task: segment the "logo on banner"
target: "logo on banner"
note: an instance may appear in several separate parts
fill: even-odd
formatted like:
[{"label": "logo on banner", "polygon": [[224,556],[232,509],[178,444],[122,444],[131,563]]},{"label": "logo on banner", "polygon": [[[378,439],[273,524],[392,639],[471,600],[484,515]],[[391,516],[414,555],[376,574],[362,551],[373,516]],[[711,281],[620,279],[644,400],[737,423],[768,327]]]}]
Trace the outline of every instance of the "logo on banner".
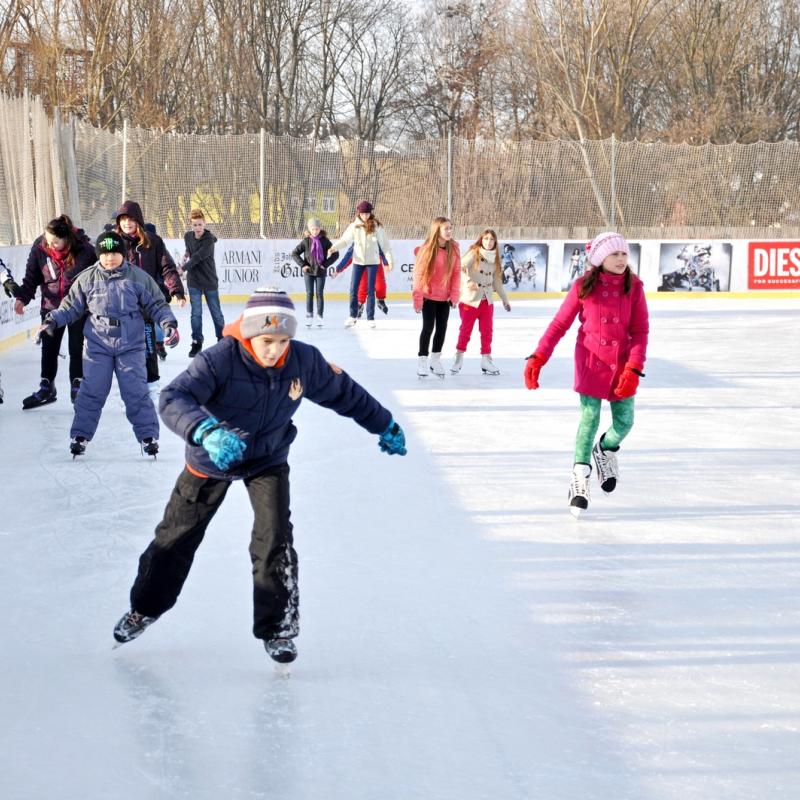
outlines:
[{"label": "logo on banner", "polygon": [[750,242],[748,246],[748,288],[757,290],[778,289],[800,289],[800,241],[767,241],[765,242]]}]

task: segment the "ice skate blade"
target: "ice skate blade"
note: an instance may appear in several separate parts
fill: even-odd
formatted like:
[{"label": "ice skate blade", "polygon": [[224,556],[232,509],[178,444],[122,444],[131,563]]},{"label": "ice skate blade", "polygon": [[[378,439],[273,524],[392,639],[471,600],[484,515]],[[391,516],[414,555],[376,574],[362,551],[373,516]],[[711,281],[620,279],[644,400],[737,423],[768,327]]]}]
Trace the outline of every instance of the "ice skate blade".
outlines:
[{"label": "ice skate blade", "polygon": [[291,678],[291,663],[275,663],[274,668],[274,672],[277,678],[283,679],[287,679]]},{"label": "ice skate blade", "polygon": [[570,513],[576,520],[580,518],[581,514],[585,509],[575,506],[570,506],[569,509]]}]

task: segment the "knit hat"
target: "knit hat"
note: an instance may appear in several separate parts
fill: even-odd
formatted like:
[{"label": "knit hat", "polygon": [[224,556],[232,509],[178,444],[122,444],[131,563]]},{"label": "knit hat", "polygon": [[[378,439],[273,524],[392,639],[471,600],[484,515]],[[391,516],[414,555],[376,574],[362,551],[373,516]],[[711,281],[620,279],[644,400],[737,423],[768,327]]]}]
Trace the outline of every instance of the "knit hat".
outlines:
[{"label": "knit hat", "polygon": [[287,293],[276,287],[259,287],[248,300],[241,318],[240,331],[244,338],[249,339],[259,335],[270,334],[284,334],[294,338],[296,332],[297,324],[294,304]]},{"label": "knit hat", "polygon": [[316,217],[312,217],[307,220],[306,227],[310,232],[311,228],[318,228],[322,229],[322,224],[320,220]]},{"label": "knit hat", "polygon": [[357,213],[371,213],[373,210],[373,205],[364,199],[363,201],[359,202],[356,208]]},{"label": "knit hat", "polygon": [[112,230],[101,233],[98,237],[95,244],[95,252],[98,257],[105,253],[119,253],[125,257],[126,253],[126,248],[122,238],[117,232]]},{"label": "knit hat", "polygon": [[590,242],[586,245],[585,249],[589,257],[589,261],[592,266],[600,266],[609,255],[615,252],[623,252],[629,255],[629,249],[628,244],[625,239],[621,234],[614,232],[608,231],[599,234]]}]

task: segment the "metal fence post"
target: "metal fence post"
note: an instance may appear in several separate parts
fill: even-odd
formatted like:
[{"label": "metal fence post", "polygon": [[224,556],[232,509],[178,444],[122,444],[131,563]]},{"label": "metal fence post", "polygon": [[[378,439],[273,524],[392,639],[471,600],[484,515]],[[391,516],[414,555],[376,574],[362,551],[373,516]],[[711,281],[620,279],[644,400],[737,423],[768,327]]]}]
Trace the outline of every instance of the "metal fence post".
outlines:
[{"label": "metal fence post", "polygon": [[259,177],[259,234],[260,238],[265,238],[265,165],[266,133],[264,128],[260,128],[260,135]]},{"label": "metal fence post", "polygon": [[121,204],[126,201],[127,191],[127,167],[128,127],[128,123],[127,119],[123,119],[123,141],[122,164],[122,178],[121,182],[122,190]]},{"label": "metal fence post", "polygon": [[612,228],[616,228],[616,174],[616,157],[615,134],[611,133],[611,165],[610,184],[611,218],[610,222]]},{"label": "metal fence post", "polygon": [[447,138],[447,215],[448,219],[452,219],[452,211],[453,189],[452,183],[453,171],[452,133],[452,122],[448,119]]}]

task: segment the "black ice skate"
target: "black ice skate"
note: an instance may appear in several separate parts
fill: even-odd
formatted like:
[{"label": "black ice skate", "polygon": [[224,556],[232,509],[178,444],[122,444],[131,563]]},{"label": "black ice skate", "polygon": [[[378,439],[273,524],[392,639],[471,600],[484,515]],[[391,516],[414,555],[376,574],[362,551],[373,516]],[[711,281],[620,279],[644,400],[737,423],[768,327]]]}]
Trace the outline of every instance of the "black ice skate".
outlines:
[{"label": "black ice skate", "polygon": [[599,482],[603,491],[607,493],[613,492],[616,487],[617,481],[619,477],[619,472],[617,460],[615,453],[620,447],[606,450],[602,445],[604,437],[601,437],[592,450],[592,455],[597,469]]},{"label": "black ice skate", "polygon": [[70,390],[70,399],[72,404],[74,405],[81,384],[82,378],[76,378],[72,380]]},{"label": "black ice skate", "polygon": [[158,617],[149,617],[139,613],[133,609],[122,616],[115,627],[113,633],[114,639],[120,644],[129,642],[136,638],[143,633],[146,628],[158,619]]},{"label": "black ice skate", "polygon": [[377,304],[379,308],[384,314],[388,314],[388,307],[386,303],[385,299],[379,299],[381,298],[377,299]]},{"label": "black ice skate", "polygon": [[53,402],[57,400],[57,394],[55,386],[47,379],[42,379],[40,383],[39,389],[22,400],[23,409],[29,409]]},{"label": "black ice skate", "polygon": [[192,341],[189,353],[189,358],[194,358],[202,349],[202,342]]},{"label": "black ice skate", "polygon": [[297,656],[297,650],[293,640],[286,638],[274,638],[269,640],[264,640],[264,646],[267,653],[274,661],[283,664],[293,662]]},{"label": "black ice skate", "polygon": [[357,305],[358,306],[357,310],[356,319],[358,319],[362,318],[365,306],[364,302]]},{"label": "black ice skate", "polygon": [[589,479],[591,472],[591,465],[582,463],[576,463],[573,468],[570,486],[568,496],[569,501],[570,513],[577,519],[583,511],[588,508],[590,496],[589,483]]},{"label": "black ice skate", "polygon": [[160,360],[164,361],[167,357],[167,351],[165,345],[163,341],[159,342],[156,342],[155,349],[157,355]]},{"label": "black ice skate", "polygon": [[77,436],[72,438],[70,445],[70,451],[73,455],[73,459],[78,456],[85,454],[87,438],[81,436]]},{"label": "black ice skate", "polygon": [[156,457],[159,451],[159,447],[158,440],[152,437],[146,437],[141,442],[142,453],[145,455]]}]

